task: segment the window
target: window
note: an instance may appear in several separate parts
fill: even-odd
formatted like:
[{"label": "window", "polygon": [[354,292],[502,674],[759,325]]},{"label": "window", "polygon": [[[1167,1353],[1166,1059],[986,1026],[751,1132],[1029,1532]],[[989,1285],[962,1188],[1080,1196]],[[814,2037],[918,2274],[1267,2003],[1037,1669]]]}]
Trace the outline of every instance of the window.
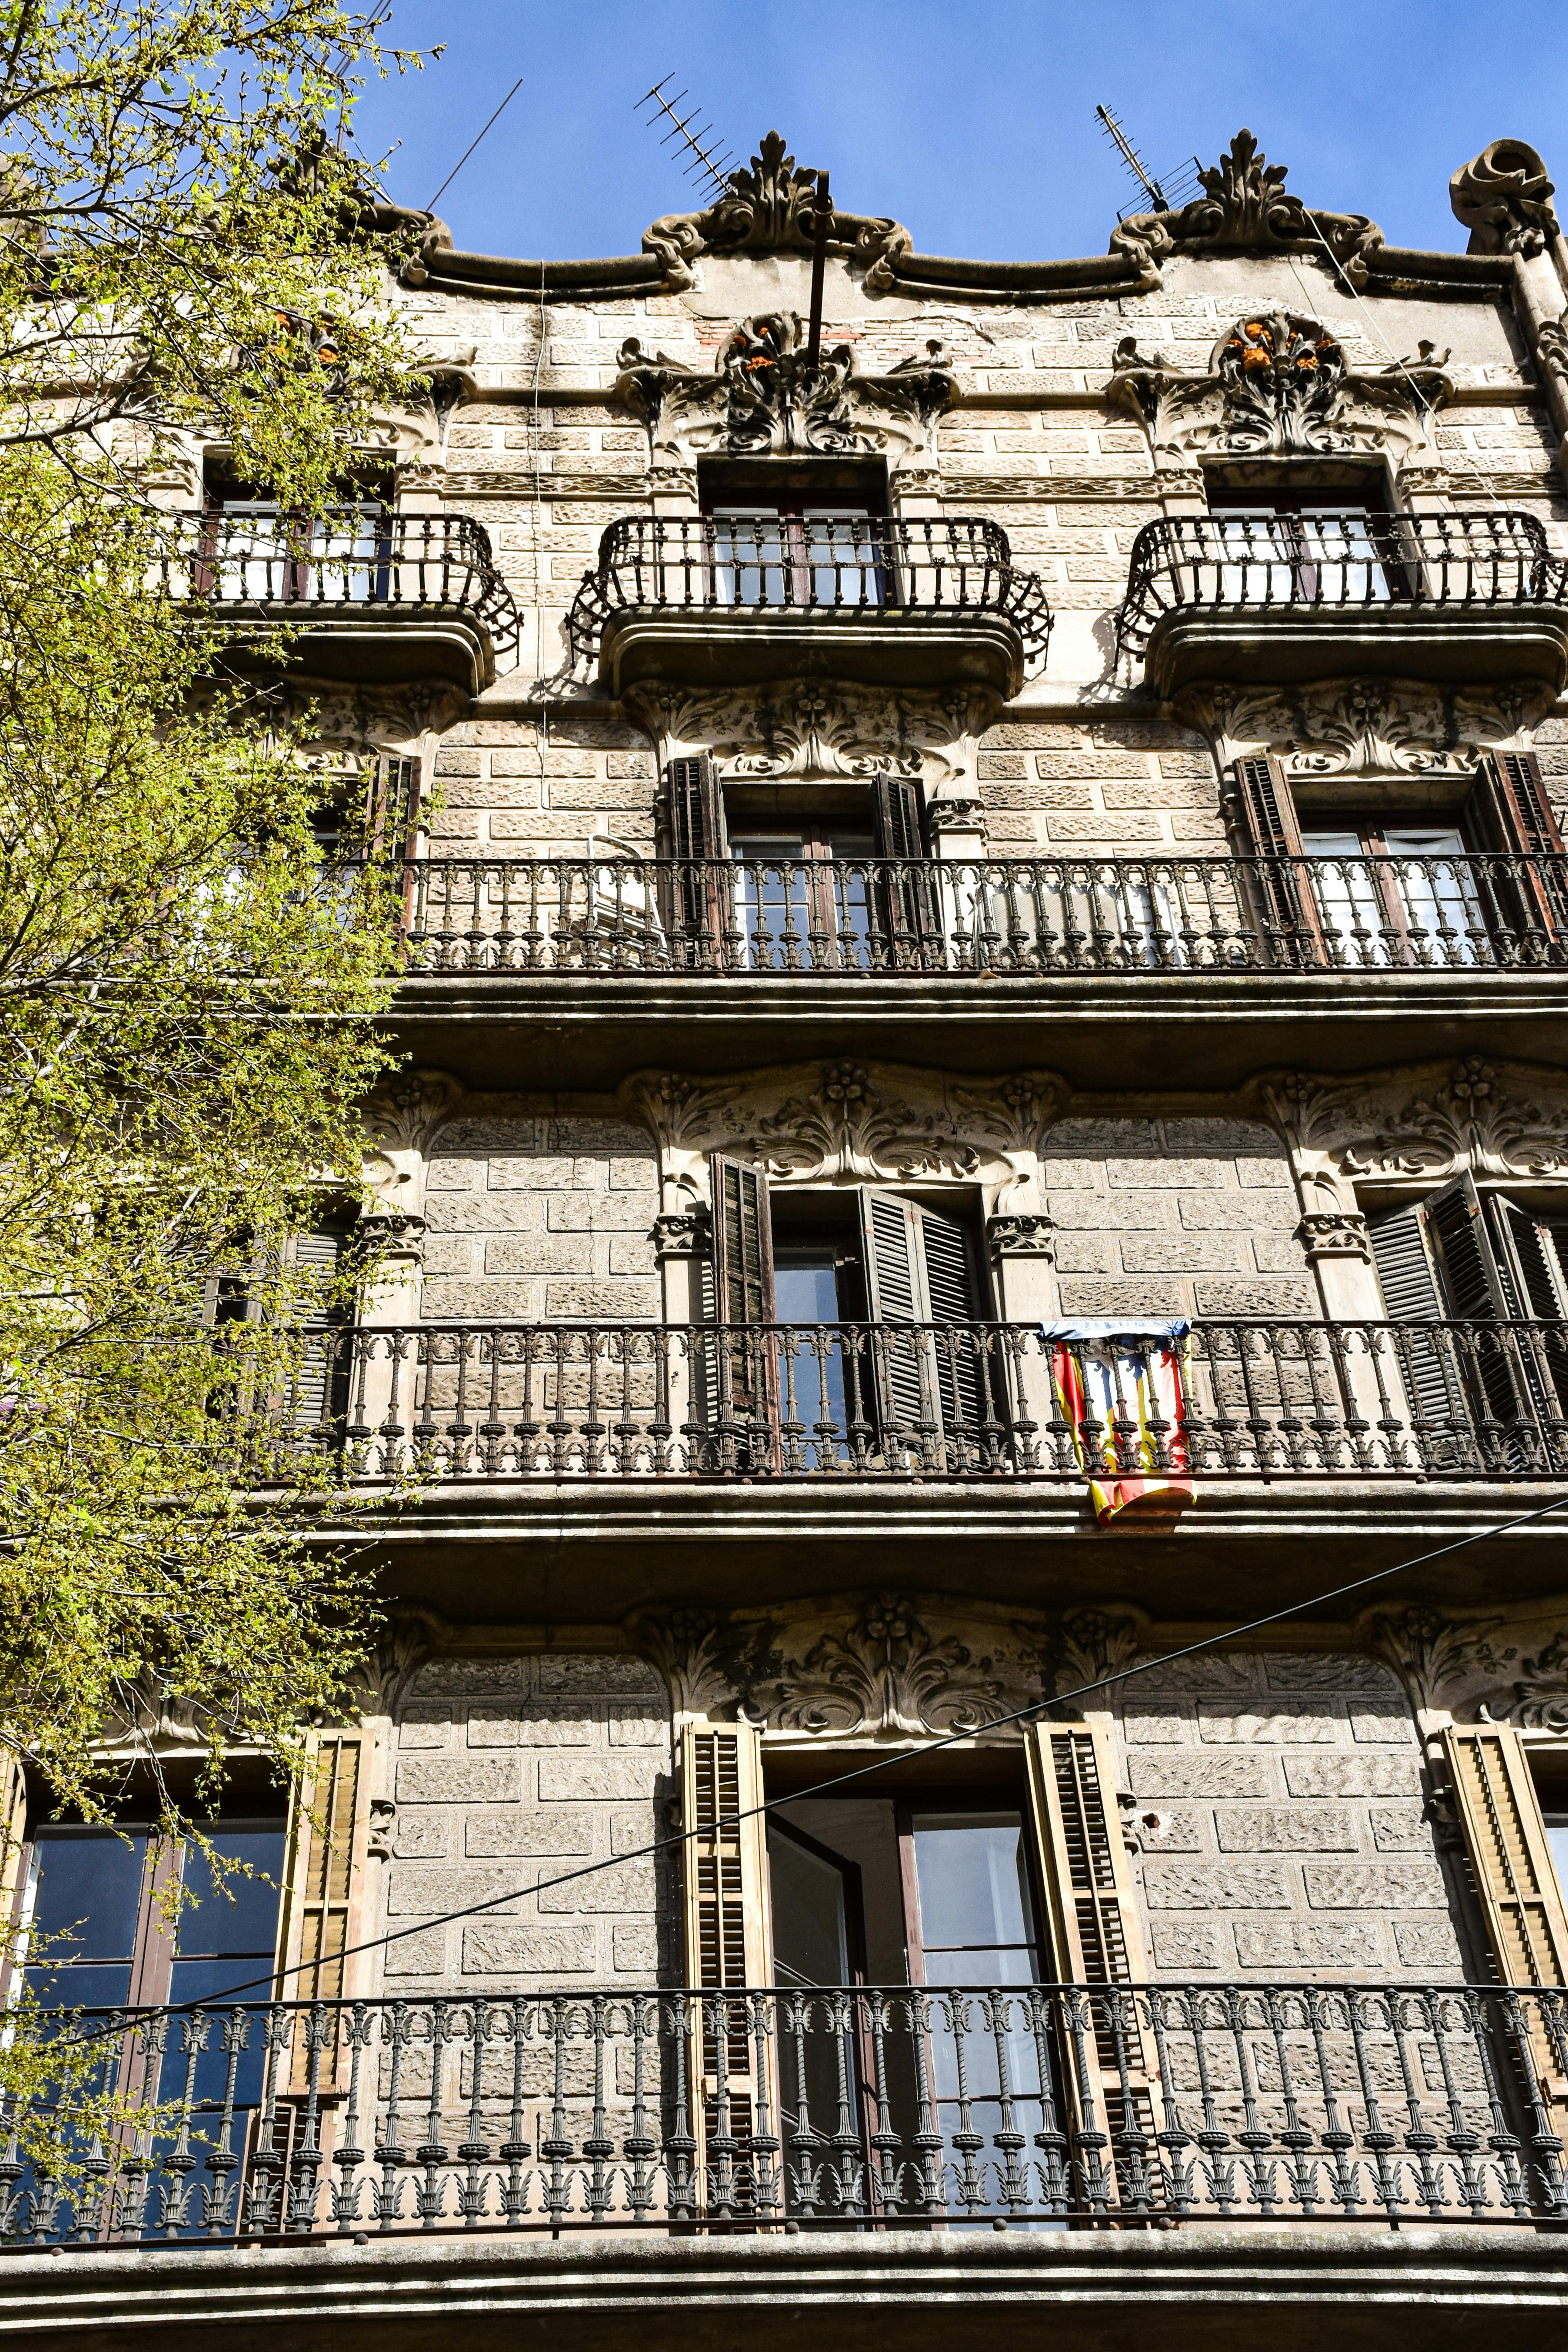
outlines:
[{"label": "window", "polygon": [[880,772],[860,786],[807,788],[796,793],[742,782],[725,787],[710,758],[672,761],[666,772],[668,833],[672,866],[663,910],[679,965],[789,971],[865,971],[920,967],[938,929],[931,881],[926,873],[923,804],[920,785],[909,779]]},{"label": "window", "polygon": [[[768,1817],[767,1847],[773,1926],[773,1982],[791,1990],[872,1984],[940,1989],[1024,1987],[1045,1980],[1026,1815],[1010,1790],[788,1803]],[[807,2030],[794,2038],[781,2032],[781,2101],[786,2134],[797,2146],[805,2131],[826,2135],[825,2165],[858,2154],[872,2127],[900,2142],[897,2164],[919,2179],[915,2142],[920,2109],[914,2042],[895,2029],[877,2053],[852,2029],[836,2036],[826,2003],[805,2004]],[[1044,2120],[1038,2044],[1016,2003],[998,2034],[980,2002],[952,1997],[930,2004],[921,2051],[933,2124],[950,2147],[965,2130],[978,2132],[989,2150],[1002,2124],[1003,2063],[1015,2127],[1029,2137]],[[994,2164],[981,2162],[982,2193],[970,2209],[975,2215],[1002,2209]]]},{"label": "window", "polygon": [[391,592],[390,491],[384,476],[375,469],[345,483],[342,503],[316,517],[284,509],[266,489],[239,482],[216,468],[208,475],[203,553],[205,592],[237,601],[269,603],[311,600],[324,593],[351,602],[383,601]]},{"label": "window", "polygon": [[[1473,1428],[1522,1470],[1552,1456],[1568,1397],[1568,1215],[1495,1192],[1479,1192],[1468,1173],[1426,1198],[1369,1217],[1369,1237],[1389,1319],[1427,1327],[1400,1349],[1400,1360],[1414,1408],[1431,1430],[1468,1433]],[[1447,1322],[1461,1328],[1454,1331],[1431,1328]]]},{"label": "window", "polygon": [[1217,600],[1231,603],[1361,604],[1383,603],[1408,590],[1404,566],[1397,560],[1394,524],[1369,482],[1339,493],[1328,488],[1209,488],[1209,504],[1229,560],[1222,561]]},{"label": "window", "polygon": [[1240,759],[1233,771],[1234,804],[1253,861],[1246,880],[1254,912],[1277,960],[1318,968],[1351,965],[1413,967],[1477,963],[1513,965],[1555,959],[1568,919],[1562,839],[1535,755],[1503,751],[1481,757],[1463,803],[1449,812],[1392,808],[1358,814],[1300,806],[1300,797],[1323,789],[1310,778],[1292,781],[1271,755]]},{"label": "window", "polygon": [[[303,1278],[290,1301],[253,1250],[247,1265],[243,1246],[229,1269],[214,1273],[205,1285],[205,1312],[221,1344],[232,1348],[236,1361],[233,1383],[215,1402],[214,1410],[243,1419],[255,1414],[284,1440],[333,1451],[342,1444],[349,1407],[353,1310],[345,1282],[353,1253],[352,1213],[326,1209],[313,1223],[288,1238],[284,1267],[298,1267]],[[300,1338],[282,1390],[266,1397],[258,1395],[255,1362],[246,1363],[242,1327],[261,1321],[271,1301],[281,1324]]]},{"label": "window", "polygon": [[885,513],[885,477],[873,469],[829,466],[782,467],[736,466],[701,469],[702,509],[710,520],[710,594],[721,604],[859,608],[892,601],[885,535],[877,526]]},{"label": "window", "polygon": [[702,1360],[711,1416],[744,1425],[744,1443],[813,1468],[892,1448],[952,1470],[996,1466],[1006,1429],[1005,1366],[994,1351],[973,1198],[918,1196],[879,1188],[774,1192],[758,1169],[717,1156],[711,1163],[711,1247],[703,1301],[712,1322],[724,1329],[723,1363]]}]

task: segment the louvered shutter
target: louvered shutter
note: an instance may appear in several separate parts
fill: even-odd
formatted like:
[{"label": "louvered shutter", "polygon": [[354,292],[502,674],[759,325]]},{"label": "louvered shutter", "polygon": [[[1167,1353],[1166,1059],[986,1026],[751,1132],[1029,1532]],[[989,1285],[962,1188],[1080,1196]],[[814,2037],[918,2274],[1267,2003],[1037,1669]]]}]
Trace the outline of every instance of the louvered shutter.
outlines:
[{"label": "louvered shutter", "polygon": [[917,1210],[917,1227],[923,1263],[929,1321],[937,1328],[933,1339],[938,1398],[945,1433],[952,1438],[961,1436],[976,1456],[984,1455],[995,1435],[995,1414],[989,1410],[997,1383],[984,1333],[979,1328],[985,1312],[970,1232],[963,1223],[930,1210]]},{"label": "louvered shutter", "polygon": [[[1391,1322],[1418,1326],[1438,1326],[1445,1318],[1445,1306],[1426,1243],[1421,1203],[1413,1203],[1369,1220],[1369,1239],[1385,1309]],[[1425,1445],[1439,1446],[1457,1423],[1468,1431],[1469,1417],[1458,1363],[1450,1346],[1424,1329],[1398,1339],[1394,1350]]]},{"label": "louvered shutter", "polygon": [[727,1335],[717,1340],[718,1360],[703,1369],[721,1427],[734,1425],[734,1442],[741,1450],[735,1466],[763,1468],[772,1460],[777,1441],[777,1340],[770,1328],[776,1323],[769,1190],[765,1175],[748,1164],[716,1154],[710,1157],[710,1262],[714,1323]]},{"label": "louvered shutter", "polygon": [[[304,1772],[294,1792],[288,1843],[288,1862],[279,1938],[279,1997],[287,2000],[334,2000],[354,1996],[358,1972],[350,1948],[363,1940],[364,1888],[375,1738],[365,1727],[346,1727],[312,1732]],[[349,2054],[340,2042],[322,2054],[321,2088],[340,2087]],[[288,2080],[291,2093],[308,2088],[308,2053],[301,2035],[293,2047]]]},{"label": "louvered shutter", "polygon": [[941,1418],[930,1348],[919,1328],[928,1320],[918,1211],[896,1194],[866,1188],[858,1195],[876,1402],[883,1453],[913,1452],[918,1458],[933,1460],[940,1442]]},{"label": "louvered shutter", "polygon": [[1267,755],[1237,760],[1233,772],[1236,793],[1254,863],[1248,872],[1249,889],[1269,960],[1290,968],[1322,968],[1325,961],[1319,914],[1289,789],[1276,762]]},{"label": "louvered shutter", "polygon": [[1535,754],[1504,753],[1482,755],[1461,818],[1466,838],[1508,864],[1490,868],[1483,894],[1489,918],[1500,931],[1500,949],[1506,962],[1530,961],[1531,941],[1559,939],[1568,929],[1568,885],[1563,864],[1563,845]]},{"label": "louvered shutter", "polygon": [[884,938],[875,944],[891,969],[919,968],[922,945],[933,929],[929,878],[925,867],[921,793],[912,781],[880,772],[872,778],[868,791],[874,855],[883,864],[879,877],[877,915]]},{"label": "louvered shutter", "polygon": [[731,919],[724,876],[716,869],[728,855],[721,788],[716,763],[706,755],[668,761],[664,772],[669,846],[675,870],[662,910],[678,965],[704,971],[723,962]]},{"label": "louvered shutter", "polygon": [[[1493,1241],[1492,1230],[1471,1177],[1467,1173],[1441,1189],[1422,1204],[1422,1217],[1432,1252],[1440,1266],[1449,1315],[1461,1323],[1505,1326],[1518,1319],[1521,1303]],[[1532,1425],[1545,1397],[1526,1349],[1505,1328],[1493,1339],[1484,1331],[1468,1333],[1458,1350],[1472,1402],[1495,1444],[1500,1433],[1509,1433],[1510,1460],[1518,1468],[1528,1467],[1529,1440],[1522,1454],[1511,1450],[1521,1423]]]},{"label": "louvered shutter", "polygon": [[754,2210],[755,2137],[776,2133],[776,2089],[747,2003],[720,1997],[771,1984],[772,1969],[765,1839],[763,1826],[760,1736],[751,1725],[696,1721],[681,1730],[681,1789],[685,1903],[685,1983],[699,1998],[689,2041],[690,2129],[697,2145],[697,2212]]},{"label": "louvered shutter", "polygon": [[[1521,1737],[1511,1727],[1485,1725],[1445,1728],[1443,1743],[1453,1798],[1465,1838],[1471,1874],[1499,1980],[1509,1987],[1568,1988],[1568,1908],[1554,1869],[1537,1793]],[[1560,2039],[1545,2032],[1540,2011],[1526,2002],[1521,2009],[1537,2078],[1554,2108],[1559,2132],[1568,2098]]]},{"label": "louvered shutter", "polygon": [[375,761],[370,773],[366,814],[366,831],[374,854],[398,865],[412,854],[420,801],[420,764],[415,760],[385,754]]},{"label": "louvered shutter", "polygon": [[1557,1424],[1558,1452],[1561,1448],[1561,1415],[1568,1401],[1568,1355],[1563,1324],[1568,1310],[1568,1297],[1559,1227],[1539,1219],[1518,1202],[1492,1192],[1484,1203],[1495,1260],[1508,1297],[1509,1314],[1518,1324],[1540,1327],[1520,1332],[1515,1342],[1520,1375],[1534,1406],[1548,1424]]},{"label": "louvered shutter", "polygon": [[352,1227],[346,1216],[326,1218],[291,1238],[291,1263],[315,1277],[309,1295],[301,1298],[299,1323],[301,1338],[285,1414],[286,1425],[308,1443],[332,1449],[340,1443],[348,1408],[352,1347],[349,1306],[336,1287],[351,1244]]},{"label": "louvered shutter", "polygon": [[[1116,1806],[1114,1759],[1107,1731],[1087,1723],[1041,1723],[1033,1727],[1028,1744],[1032,1815],[1047,1904],[1052,1971],[1057,1982],[1091,1993],[1143,1983],[1147,1969],[1130,1865]],[[1139,2186],[1117,2151],[1118,2135],[1140,2135],[1150,2141],[1144,2160],[1152,2158],[1153,2089],[1158,2079],[1150,2022],[1144,2003],[1131,1993],[1119,2000],[1068,2000],[1063,2056],[1075,2135],[1110,2134],[1120,2193],[1137,2197]],[[1091,2145],[1079,2159],[1090,2174],[1097,2159]]]}]

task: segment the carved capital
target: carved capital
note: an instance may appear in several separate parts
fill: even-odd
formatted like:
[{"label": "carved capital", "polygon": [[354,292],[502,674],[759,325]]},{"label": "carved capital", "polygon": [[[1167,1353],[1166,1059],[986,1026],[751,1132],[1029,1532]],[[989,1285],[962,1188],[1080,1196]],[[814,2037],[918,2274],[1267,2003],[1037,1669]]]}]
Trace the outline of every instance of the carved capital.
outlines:
[{"label": "carved capital", "polygon": [[1415,1709],[1429,1713],[1447,1710],[1468,1685],[1473,1685],[1489,1654],[1488,1636],[1500,1622],[1496,1618],[1457,1623],[1428,1604],[1417,1604],[1397,1612],[1374,1612],[1368,1624],[1372,1646],[1397,1674]]},{"label": "carved capital", "polygon": [[416,1265],[421,1264],[427,1221],[421,1215],[402,1212],[378,1212],[361,1216],[356,1231],[384,1262],[405,1262]]},{"label": "carved capital", "polygon": [[689,1258],[696,1255],[706,1230],[707,1219],[700,1210],[687,1212],[662,1213],[654,1219],[653,1230],[656,1259],[661,1263],[669,1259]]},{"label": "carved capital", "polygon": [[1055,1263],[1055,1227],[1050,1216],[1043,1213],[999,1213],[988,1217],[985,1229],[987,1246],[994,1258],[1031,1258]]},{"label": "carved capital", "polygon": [[1370,1262],[1371,1256],[1365,1216],[1355,1211],[1308,1212],[1300,1220],[1295,1232],[1309,1265],[1329,1259]]}]

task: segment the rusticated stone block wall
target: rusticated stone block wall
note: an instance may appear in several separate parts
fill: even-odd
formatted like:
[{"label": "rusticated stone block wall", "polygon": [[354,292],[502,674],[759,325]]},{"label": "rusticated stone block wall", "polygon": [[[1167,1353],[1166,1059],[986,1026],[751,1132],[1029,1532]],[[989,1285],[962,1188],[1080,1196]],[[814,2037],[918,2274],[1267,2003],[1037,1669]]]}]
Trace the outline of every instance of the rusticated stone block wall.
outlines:
[{"label": "rusticated stone block wall", "polygon": [[425,1272],[421,1306],[426,1318],[638,1320],[658,1317],[660,1300],[652,1235],[658,1202],[657,1165],[651,1136],[619,1118],[575,1109],[456,1118],[436,1137],[426,1171]]},{"label": "rusticated stone block wall", "polygon": [[1122,1769],[1130,1793],[1152,1972],[1164,1977],[1422,1974],[1454,1981],[1464,1973],[1452,1918],[1454,1899],[1426,1811],[1417,1729],[1395,1677],[1375,1659],[1245,1652],[1196,1658],[1138,1676],[1119,1711]]},{"label": "rusticated stone block wall", "polygon": [[[418,1670],[393,1732],[391,1860],[384,1866],[385,1929],[414,1929],[385,1948],[384,1973],[389,1992],[487,1991],[654,1982],[658,1969],[657,1879],[653,1862],[633,1858],[573,1883],[535,1892],[541,1880],[646,1846],[661,1832],[660,1802],[673,1785],[668,1705],[659,1677],[644,1663],[626,1656],[550,1654],[485,1661],[437,1658]],[[478,1918],[426,1927],[419,1924],[498,1895],[505,1898]]]},{"label": "rusticated stone block wall", "polygon": [[1048,1132],[1041,1171],[1056,1231],[1061,1307],[1065,1315],[1132,1314],[1302,1318],[1321,1312],[1318,1293],[1297,1235],[1300,1210],[1283,1145],[1270,1130],[1239,1119],[1124,1117],[1064,1118]]}]

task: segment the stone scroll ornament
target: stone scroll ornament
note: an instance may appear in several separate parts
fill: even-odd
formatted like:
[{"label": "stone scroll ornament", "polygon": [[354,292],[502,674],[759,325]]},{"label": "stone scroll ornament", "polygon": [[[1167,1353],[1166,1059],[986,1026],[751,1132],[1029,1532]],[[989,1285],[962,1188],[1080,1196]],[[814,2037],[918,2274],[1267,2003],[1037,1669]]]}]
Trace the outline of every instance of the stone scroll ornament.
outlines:
[{"label": "stone scroll ornament", "polygon": [[1374,372],[1352,369],[1340,341],[1318,320],[1301,314],[1258,310],[1237,320],[1215,343],[1208,372],[1201,375],[1173,373],[1141,352],[1131,335],[1119,342],[1106,394],[1110,402],[1136,416],[1163,470],[1189,467],[1205,455],[1260,457],[1386,454],[1401,465],[1429,440],[1430,418],[1454,391],[1445,368],[1448,354],[1422,341],[1415,355]]},{"label": "stone scroll ornament", "polygon": [[1518,254],[1528,259],[1541,254],[1561,232],[1551,200],[1555,191],[1539,152],[1521,141],[1504,139],[1494,142],[1452,174],[1449,184],[1451,207],[1458,220],[1469,230],[1469,254]]},{"label": "stone scroll ornament", "polygon": [[[659,261],[669,290],[689,290],[696,282],[694,265],[706,254],[810,249],[815,238],[816,170],[797,165],[782,135],[770,130],[748,166],[730,173],[718,201],[700,212],[668,215],[656,220],[643,235],[642,248]],[[890,258],[911,250],[910,233],[890,218],[861,215],[834,208],[826,231],[828,246],[849,249],[854,261],[864,268],[867,292],[889,293],[895,285]]]},{"label": "stone scroll ornament", "polygon": [[1110,250],[1134,263],[1143,288],[1159,287],[1161,261],[1175,251],[1282,253],[1331,260],[1349,284],[1359,288],[1367,281],[1369,257],[1384,245],[1383,231],[1366,216],[1309,209],[1298,196],[1285,193],[1286,166],[1268,163],[1250,131],[1242,129],[1219,163],[1198,173],[1203,194],[1181,208],[1134,215],[1121,223],[1110,238]]}]

